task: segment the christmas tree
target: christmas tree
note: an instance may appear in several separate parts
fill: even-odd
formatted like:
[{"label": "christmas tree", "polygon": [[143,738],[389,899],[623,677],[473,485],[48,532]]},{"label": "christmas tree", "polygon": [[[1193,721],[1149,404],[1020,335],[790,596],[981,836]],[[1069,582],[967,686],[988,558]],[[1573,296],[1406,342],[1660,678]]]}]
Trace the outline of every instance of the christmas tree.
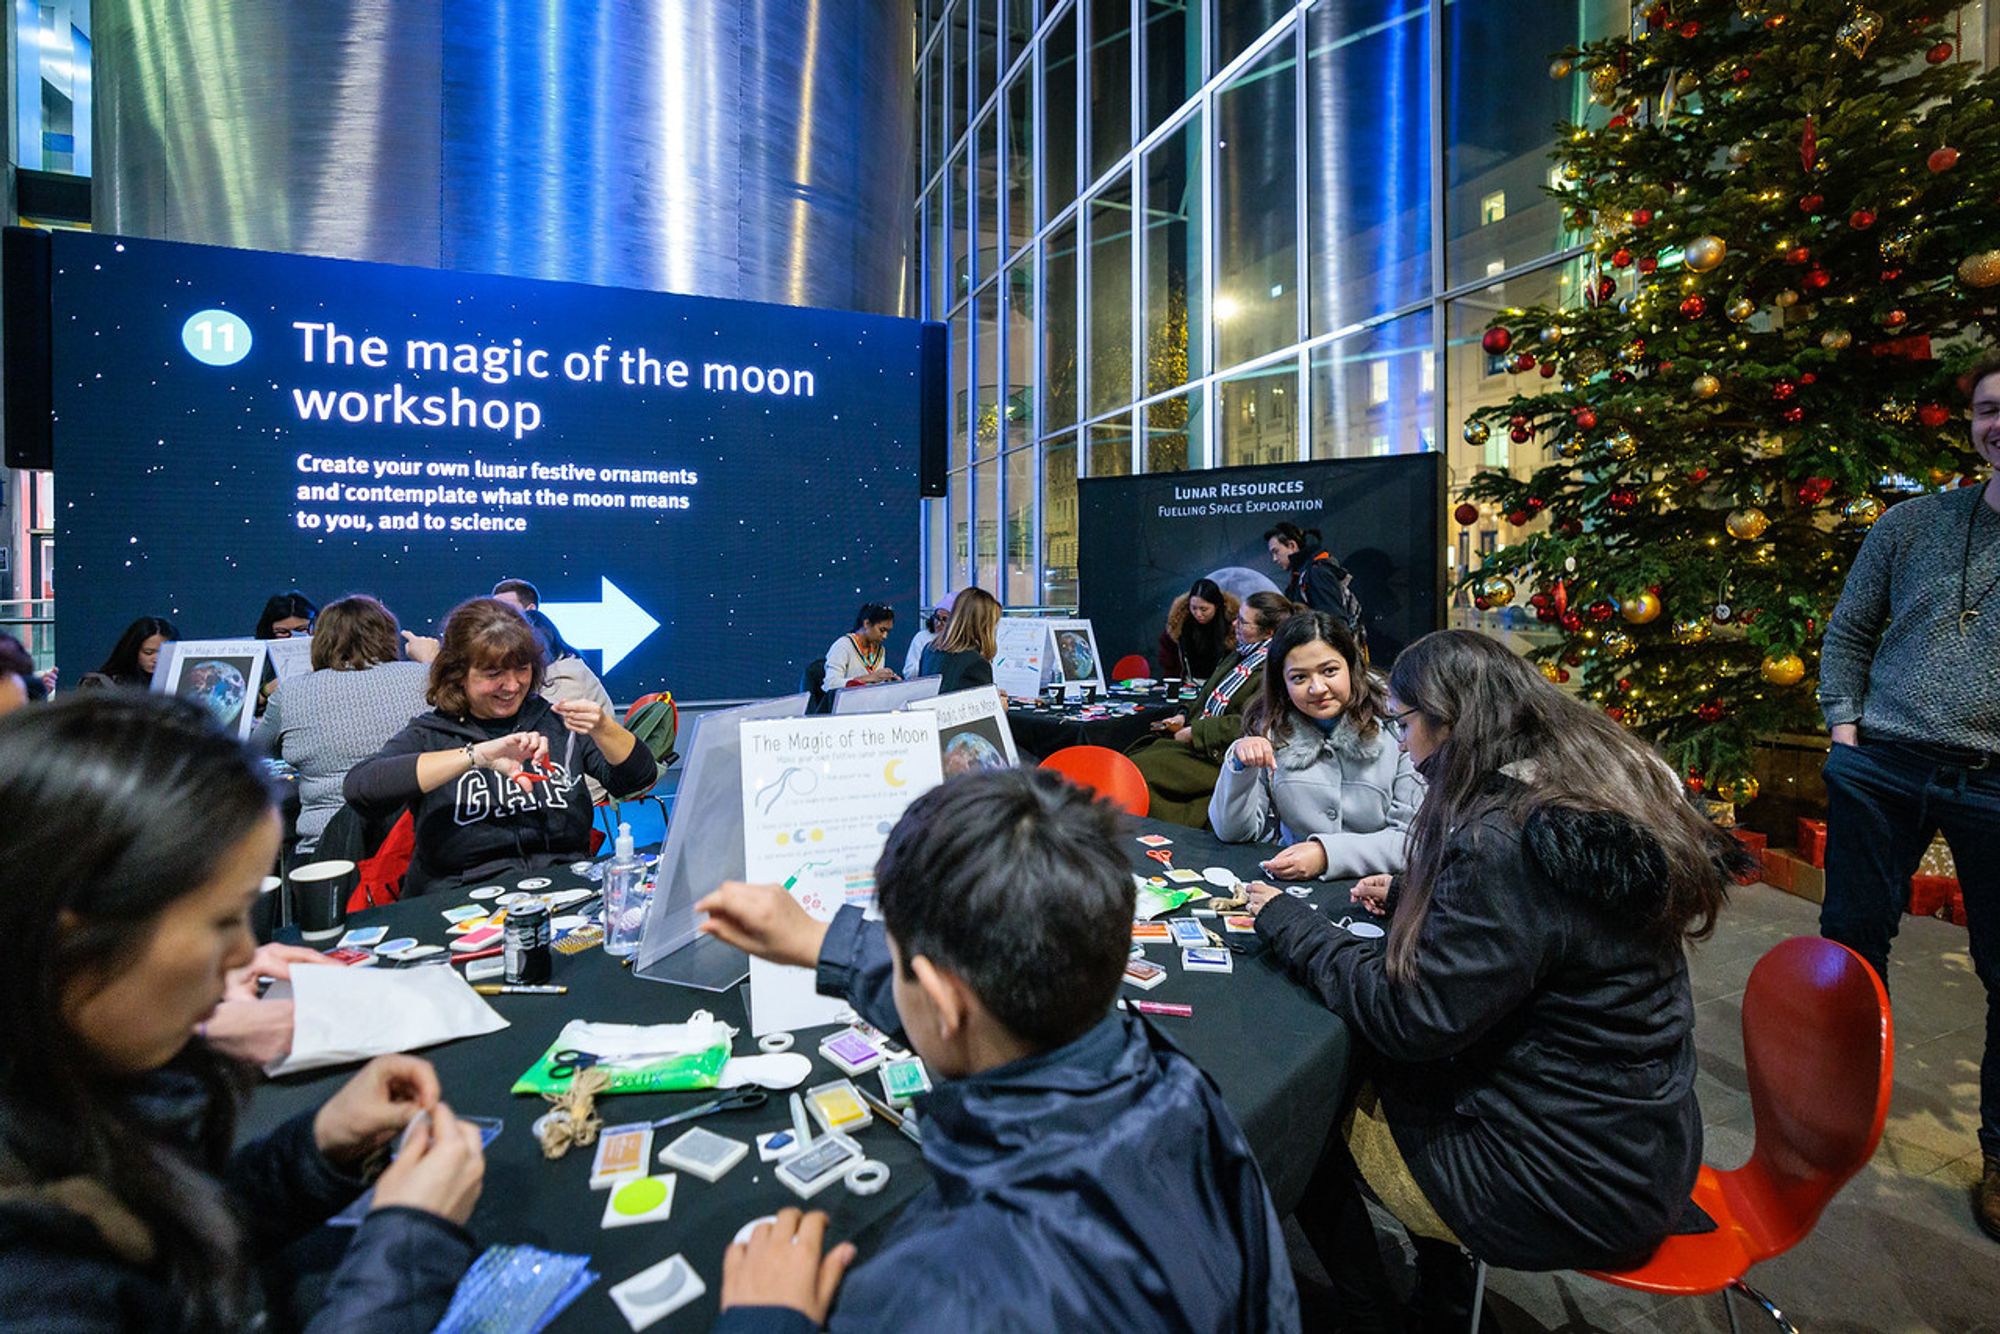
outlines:
[{"label": "christmas tree", "polygon": [[1697,790],[1740,801],[1756,796],[1750,753],[1757,738],[1821,727],[1814,699],[1818,642],[1865,530],[1895,498],[1957,484],[1974,462],[1951,377],[1977,351],[2000,296],[2000,83],[1962,58],[1941,4],[1815,0],[1659,0],[1636,9],[1632,35],[1559,53],[1550,77],[1585,79],[1597,111],[1563,130],[1556,156],[1566,223],[1591,244],[1576,308],[1506,309],[1484,333],[1485,351],[1506,358],[1521,387],[1509,401],[1472,414],[1464,433],[1475,446],[1497,430],[1547,447],[1543,465],[1477,474],[1465,494],[1498,505],[1521,536],[1464,579],[1482,606],[1506,606],[1528,587],[1537,618],[1560,629],[1560,642],[1531,651],[1550,678],[1577,682],[1587,697],[1661,746]]}]

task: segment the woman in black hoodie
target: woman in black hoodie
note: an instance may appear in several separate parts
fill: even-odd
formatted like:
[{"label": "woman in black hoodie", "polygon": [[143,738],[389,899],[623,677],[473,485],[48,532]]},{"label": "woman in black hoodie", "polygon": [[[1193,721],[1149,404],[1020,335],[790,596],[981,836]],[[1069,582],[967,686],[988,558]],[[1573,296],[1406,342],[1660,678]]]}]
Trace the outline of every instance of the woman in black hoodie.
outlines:
[{"label": "woman in black hoodie", "polygon": [[[1252,891],[1258,935],[1352,1027],[1394,1148],[1376,1155],[1367,1179],[1385,1194],[1378,1172],[1415,1185],[1417,1205],[1481,1260],[1515,1269],[1620,1268],[1643,1261],[1666,1236],[1708,1226],[1689,1198],[1701,1161],[1701,1126],[1694,1088],[1693,1006],[1682,942],[1708,935],[1744,854],[1689,805],[1668,765],[1600,712],[1556,690],[1533,666],[1495,641],[1463,630],[1429,634],[1399,656],[1390,677],[1390,717],[1429,788],[1410,835],[1408,870],[1388,891],[1387,942],[1360,939],[1286,894]],[[1346,1143],[1335,1135],[1299,1217],[1357,1316],[1382,1289],[1377,1248],[1353,1243],[1367,1228]],[[1469,1275],[1455,1245],[1419,1241],[1420,1297],[1447,1298]],[[1448,1319],[1450,1300],[1424,1303]]]},{"label": "woman in black hoodie", "polygon": [[619,799],[645,791],[658,777],[656,760],[610,712],[590,700],[567,700],[551,705],[536,694],[546,662],[541,641],[519,610],[492,597],[470,599],[448,614],[427,693],[434,710],[416,718],[370,759],[350,769],[344,783],[345,799],[367,818],[387,816],[406,805],[414,810],[416,849],[404,890],[407,896],[452,884],[477,883],[505,870],[555,865],[589,857],[593,809],[582,779],[586,774]]}]

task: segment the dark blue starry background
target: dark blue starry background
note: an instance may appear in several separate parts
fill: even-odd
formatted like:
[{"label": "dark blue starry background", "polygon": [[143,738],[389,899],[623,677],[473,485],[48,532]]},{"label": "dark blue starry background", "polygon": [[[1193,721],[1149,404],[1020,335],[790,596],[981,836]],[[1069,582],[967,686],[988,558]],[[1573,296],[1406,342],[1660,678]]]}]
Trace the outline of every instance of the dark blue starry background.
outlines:
[{"label": "dark blue starry background", "polygon": [[[167,615],[190,639],[250,634],[267,595],[296,585],[321,604],[350,591],[380,596],[410,629],[432,631],[448,607],[508,576],[535,582],[546,602],[596,602],[605,576],[662,624],[605,678],[616,699],[665,688],[688,700],[753,697],[796,689],[801,669],[849,626],[860,603],[879,600],[914,610],[918,588],[919,323],[891,318],[62,232],[54,237],[54,405],[62,621],[57,649],[66,680],[93,670],[134,616]],[[299,484],[322,483],[535,487],[535,482],[302,476],[293,462],[301,454],[694,469],[700,482],[685,491],[692,507],[682,511],[435,508],[432,514],[521,514],[527,533],[309,533],[293,522]],[[299,421],[292,388],[386,391],[398,380],[412,393],[534,400],[543,426],[517,443],[510,431]],[[409,338],[547,347],[552,379],[493,386],[475,377],[404,370],[403,341]],[[681,390],[620,385],[614,356],[606,383],[573,384],[559,376],[560,355],[602,343],[690,362],[693,383]],[[812,371],[817,393],[808,399],[704,392],[700,366],[709,361]],[[305,365],[293,320],[332,321],[344,334],[382,336],[390,345],[388,367]],[[229,368],[201,364],[182,347],[187,317],[211,306],[239,314],[254,334],[250,354]],[[892,660],[916,626],[899,624]],[[340,506],[406,512],[410,505]]]}]

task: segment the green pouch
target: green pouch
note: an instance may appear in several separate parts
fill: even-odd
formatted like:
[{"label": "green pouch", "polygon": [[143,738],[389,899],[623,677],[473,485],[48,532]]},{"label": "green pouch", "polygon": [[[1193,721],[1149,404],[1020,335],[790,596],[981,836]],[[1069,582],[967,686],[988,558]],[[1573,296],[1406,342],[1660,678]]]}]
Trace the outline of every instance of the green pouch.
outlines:
[{"label": "green pouch", "polygon": [[572,1069],[555,1076],[552,1068],[566,1064],[557,1054],[582,1051],[602,1058],[595,1066],[610,1078],[605,1094],[713,1089],[731,1053],[733,1029],[700,1010],[684,1024],[637,1026],[571,1021],[536,1062],[511,1087],[512,1094],[559,1095],[567,1091],[576,1074]]}]

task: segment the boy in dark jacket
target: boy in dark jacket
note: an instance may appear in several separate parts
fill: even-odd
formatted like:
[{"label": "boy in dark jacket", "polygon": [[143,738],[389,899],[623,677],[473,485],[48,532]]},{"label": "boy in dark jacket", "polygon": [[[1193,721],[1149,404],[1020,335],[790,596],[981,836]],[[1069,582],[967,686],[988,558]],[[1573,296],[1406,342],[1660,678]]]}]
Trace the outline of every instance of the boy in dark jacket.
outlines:
[{"label": "boy in dark jacket", "polygon": [[1296,1330],[1297,1298],[1276,1216],[1245,1139],[1208,1078],[1140,1019],[1111,1010],[1129,950],[1134,891],[1109,808],[1041,771],[1001,771],[960,777],[917,800],[892,832],[876,871],[880,925],[847,907],[830,923],[814,922],[779,886],[726,885],[703,902],[707,931],[773,961],[817,966],[820,991],[845,997],[864,1018],[912,1045],[941,1084],[916,1101],[933,1185],[905,1208],[878,1253],[857,1268],[829,1309],[855,1248],[844,1244],[821,1258],[824,1217],[789,1210],[726,1255],[718,1332],[931,1328],[965,1334],[988,1329]]}]

